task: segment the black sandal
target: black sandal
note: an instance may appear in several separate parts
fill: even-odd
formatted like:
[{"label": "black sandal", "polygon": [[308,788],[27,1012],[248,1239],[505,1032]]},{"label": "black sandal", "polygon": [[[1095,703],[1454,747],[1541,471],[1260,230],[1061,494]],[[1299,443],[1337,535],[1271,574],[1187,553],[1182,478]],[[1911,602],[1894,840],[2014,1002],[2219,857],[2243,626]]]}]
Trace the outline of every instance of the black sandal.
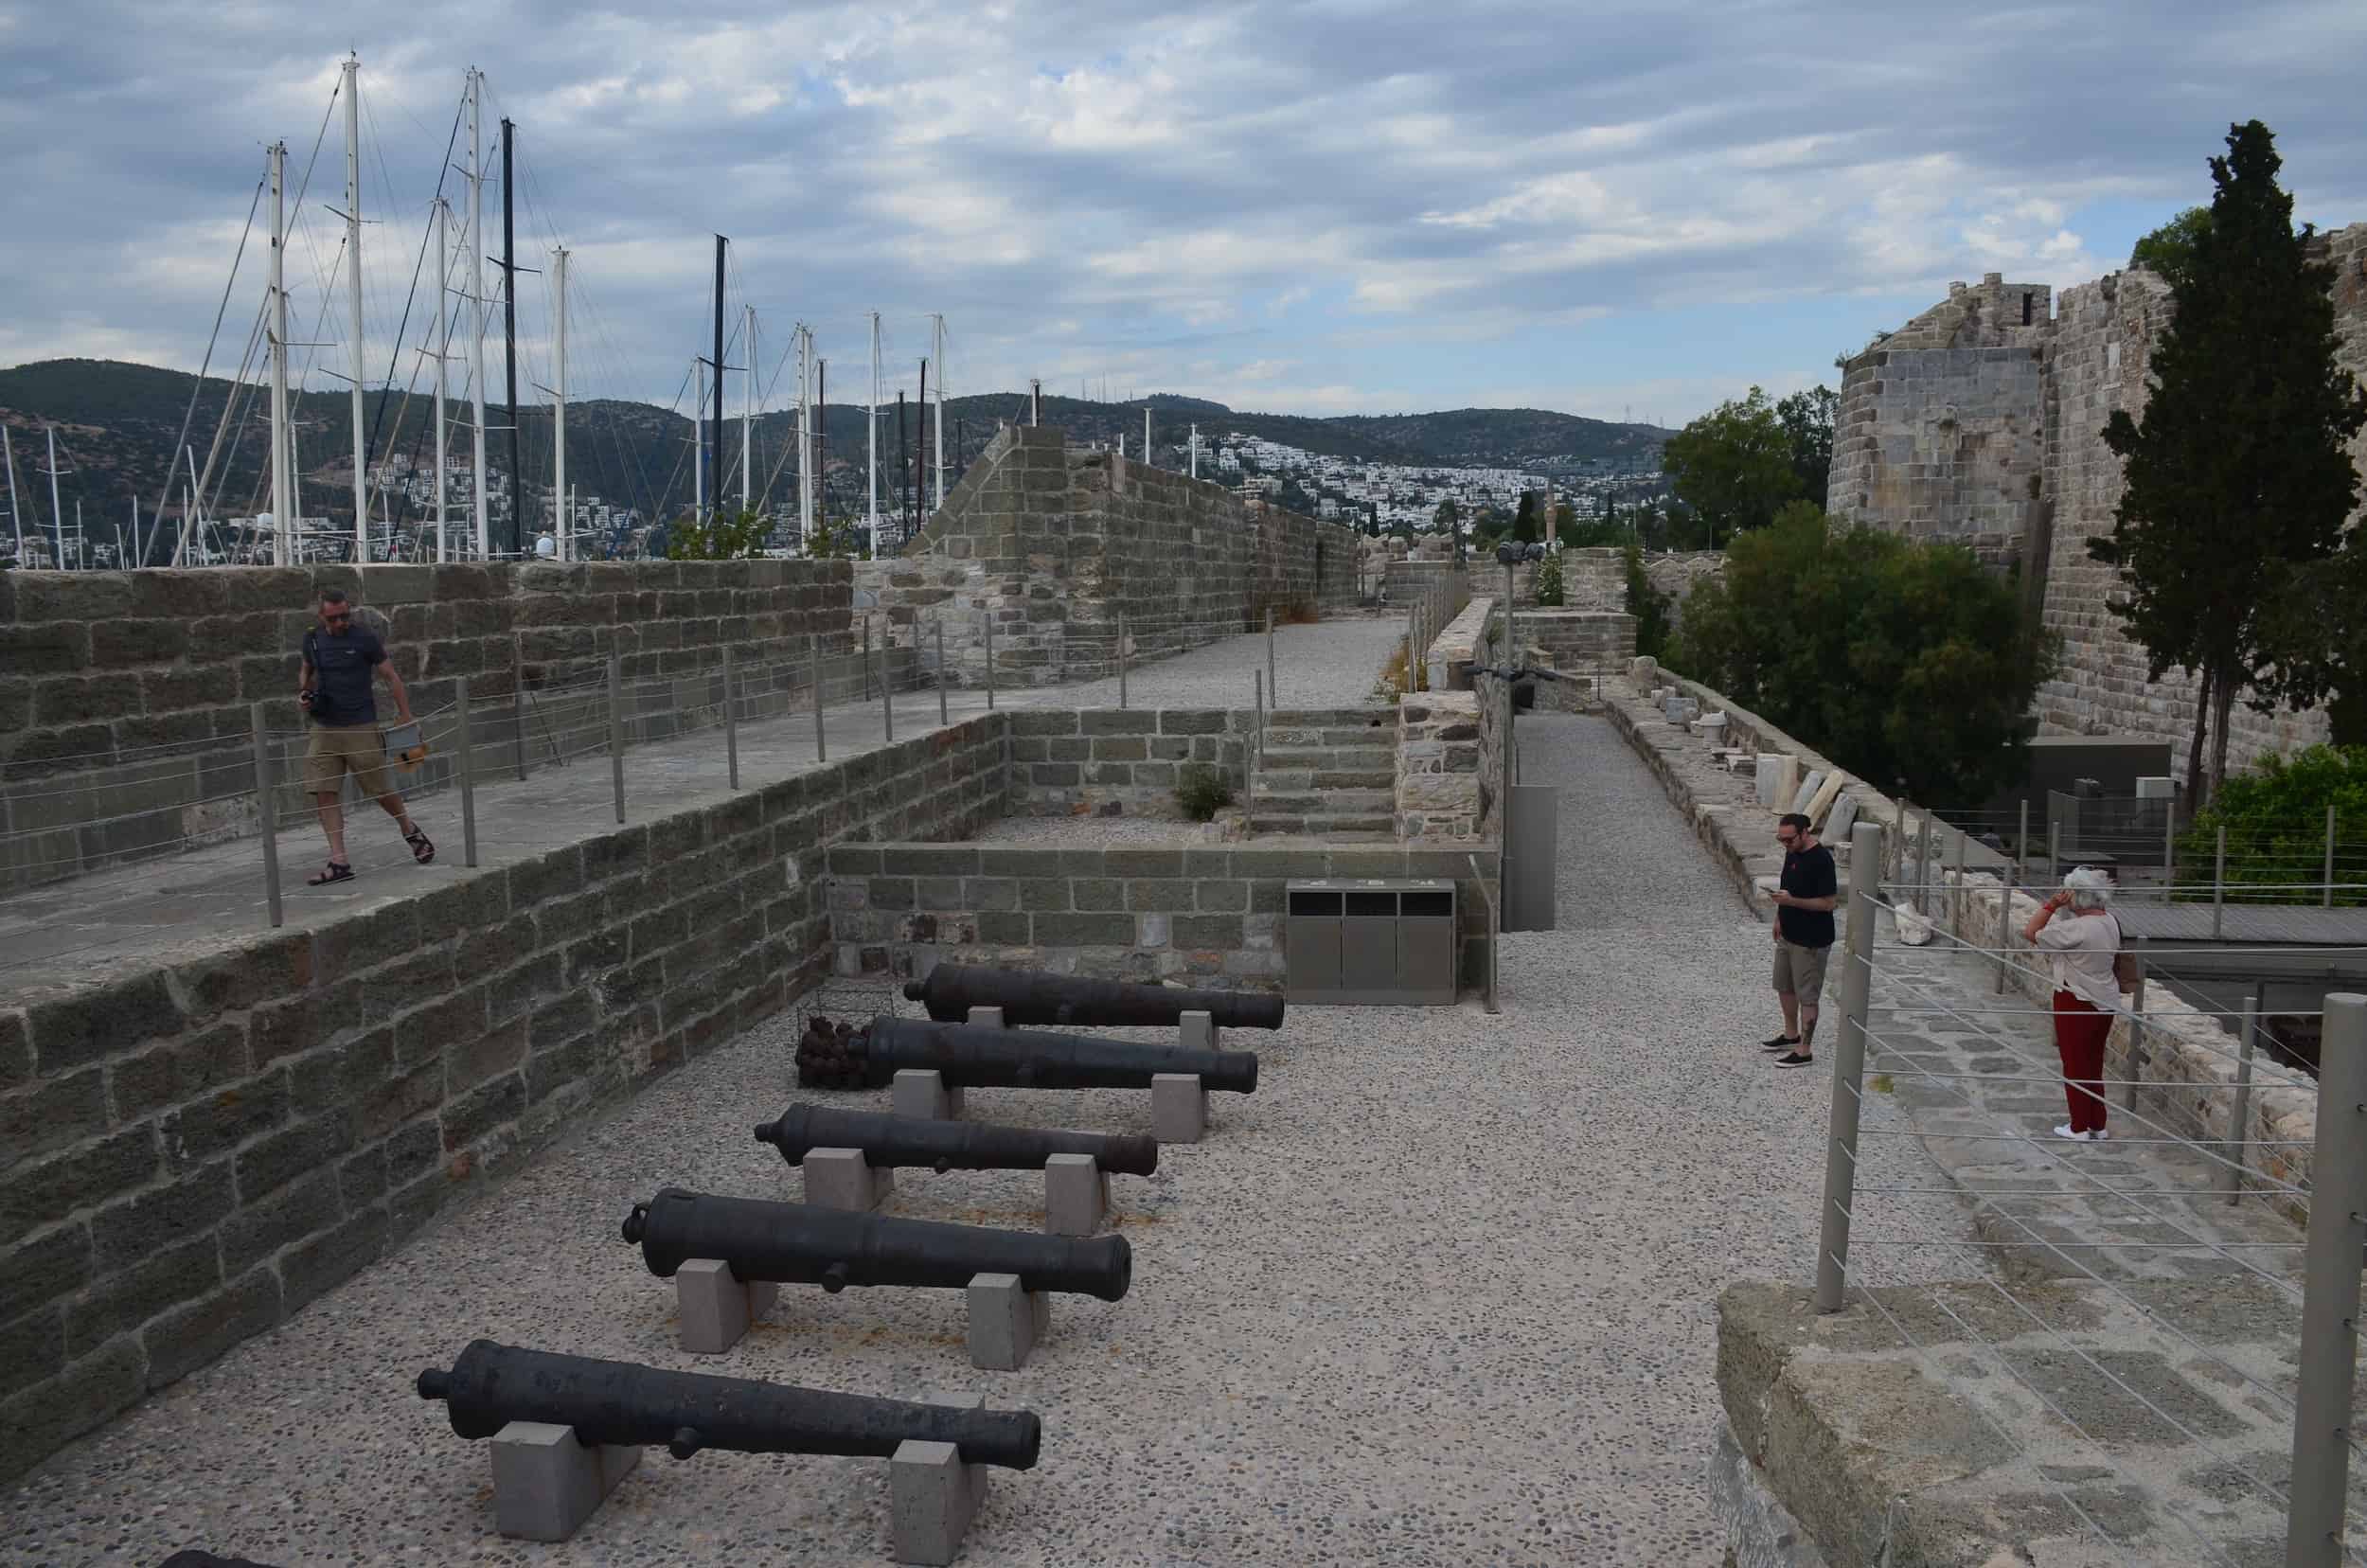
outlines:
[{"label": "black sandal", "polygon": [[308,885],[321,886],[354,879],[354,872],[348,863],[331,860],[325,863],[323,868],[308,879]]},{"label": "black sandal", "polygon": [[413,829],[403,835],[404,840],[411,847],[417,864],[423,865],[430,864],[434,859],[436,851],[434,844],[415,826]]}]

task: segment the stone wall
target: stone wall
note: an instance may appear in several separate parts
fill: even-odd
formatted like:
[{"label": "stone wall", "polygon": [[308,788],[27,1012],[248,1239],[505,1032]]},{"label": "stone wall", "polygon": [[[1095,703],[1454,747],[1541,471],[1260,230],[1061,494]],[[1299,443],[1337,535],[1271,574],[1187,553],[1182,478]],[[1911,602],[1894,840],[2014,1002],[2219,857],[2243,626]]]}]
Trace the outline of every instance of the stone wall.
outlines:
[{"label": "stone wall", "polygon": [[1232,784],[1237,801],[1248,799],[1248,743],[1256,727],[1255,712],[1219,709],[1023,709],[1010,712],[1008,810],[1014,815],[1060,815],[1099,810],[1130,816],[1181,817],[1173,793],[1182,768],[1196,762],[1213,767]]},{"label": "stone wall", "polygon": [[1672,631],[1682,626],[1685,601],[1698,584],[1712,578],[1722,579],[1726,561],[1722,552],[1705,551],[1647,555],[1645,562],[1647,580],[1655,590],[1669,597],[1668,620]]},{"label": "stone wall", "polygon": [[[1244,989],[1280,990],[1284,974],[1283,890],[1290,880],[1331,877],[1451,878],[1460,885],[1464,985],[1476,986],[1486,971],[1487,903],[1494,887],[1472,874],[1473,846],[1444,849],[1382,846],[1035,848],[996,845],[845,844],[828,852],[830,924],[837,973],[849,976],[921,977],[939,961],[994,964],[1138,981],[1224,977]],[[1492,855],[1482,852],[1483,868],[1493,872]]]},{"label": "stone wall", "polygon": [[2044,396],[2045,347],[2053,325],[2048,286],[2006,283],[1993,273],[1977,288],[1953,283],[1949,299],[1845,363],[1826,508],[1842,522],[1878,521],[1889,530],[1969,544],[1985,561],[2015,560],[2025,526],[2025,513],[2038,497],[2045,445]]},{"label": "stone wall", "polygon": [[957,835],[1002,809],[1008,715],[993,714],[696,809],[559,848],[506,869],[459,870],[443,890],[316,930],[223,939],[210,955],[57,994],[17,996],[0,1017],[0,1478],[18,1472],[72,1436],[276,1323],[396,1246],[482,1177],[507,1168],[599,1103],[673,1068],[783,1007],[826,973],[832,949],[821,884],[827,846],[843,840]]},{"label": "stone wall", "polygon": [[1114,674],[1121,615],[1130,661],[1146,661],[1261,627],[1265,616],[1345,612],[1357,603],[1360,537],[1349,527],[1244,501],[1226,488],[1107,453],[1070,450],[1060,430],[1006,426],[903,556],[863,566],[860,585],[884,609],[900,643],[919,642],[924,663],[934,658],[937,621],[943,621],[949,678],[973,685],[984,681],[989,621],[997,683],[1030,686]]},{"label": "stone wall", "polygon": [[[843,561],[344,566],[0,575],[0,889],[35,884],[253,829],[252,704],[259,702],[280,747],[301,750],[304,718],[294,703],[301,640],[320,587],[343,586],[383,638],[421,715],[448,705],[465,676],[476,700],[506,711],[522,674],[530,693],[553,691],[601,672],[614,650],[633,682],[711,679],[727,646],[752,672],[775,660],[802,668],[817,643],[835,656],[847,649],[851,571]],[[485,746],[499,744],[496,726],[486,724]]]},{"label": "stone wall", "polygon": [[1636,618],[1620,611],[1563,610],[1524,610],[1518,612],[1516,633],[1523,650],[1534,648],[1543,650],[1554,668],[1580,672],[1621,670],[1635,654]]},{"label": "stone wall", "polygon": [[1469,691],[1443,691],[1407,696],[1398,704],[1395,795],[1397,834],[1403,842],[1476,841],[1481,835],[1481,780],[1483,734],[1478,698]]}]

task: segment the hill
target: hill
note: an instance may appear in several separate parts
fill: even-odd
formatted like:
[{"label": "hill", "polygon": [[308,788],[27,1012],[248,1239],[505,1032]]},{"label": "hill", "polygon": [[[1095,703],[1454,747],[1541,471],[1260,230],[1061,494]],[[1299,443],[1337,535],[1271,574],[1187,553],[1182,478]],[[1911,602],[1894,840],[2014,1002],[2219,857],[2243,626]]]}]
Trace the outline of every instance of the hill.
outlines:
[{"label": "hill", "polygon": [[[59,446],[58,497],[70,527],[79,502],[92,540],[108,540],[136,501],[145,518],[162,496],[178,516],[191,451],[202,471],[222,432],[207,511],[228,517],[268,508],[268,395],[175,370],[110,361],[53,360],[0,369],[0,423],[10,431],[27,527],[51,528],[45,432],[55,425]],[[1436,414],[1326,419],[1237,411],[1208,401],[1163,394],[1118,403],[1045,395],[1041,417],[1081,443],[1139,445],[1145,406],[1152,411],[1160,462],[1182,466],[1191,424],[1208,440],[1237,432],[1331,456],[1419,467],[1465,466],[1559,468],[1655,459],[1667,432],[1541,411],[1467,409]],[[569,404],[569,481],[578,495],[657,518],[688,504],[692,486],[691,421],[684,414],[636,401],[587,400]],[[302,511],[350,520],[349,398],[333,389],[293,399]],[[433,401],[424,395],[371,392],[364,400],[373,462],[388,454],[432,464]],[[842,401],[821,414],[830,509],[859,509],[864,489],[863,409]],[[986,444],[998,421],[1026,418],[1023,393],[956,397],[946,404],[948,464],[959,464]],[[550,408],[539,403],[518,409],[518,468],[530,509],[551,481]],[[785,495],[794,412],[770,413],[756,422],[755,465],[758,494]],[[489,408],[488,466],[499,513],[506,513],[510,434]],[[452,462],[465,475],[471,450],[465,403],[450,404]],[[893,412],[884,409],[880,445],[883,490],[898,450]],[[739,420],[729,419],[724,436],[727,484],[737,490]]]}]

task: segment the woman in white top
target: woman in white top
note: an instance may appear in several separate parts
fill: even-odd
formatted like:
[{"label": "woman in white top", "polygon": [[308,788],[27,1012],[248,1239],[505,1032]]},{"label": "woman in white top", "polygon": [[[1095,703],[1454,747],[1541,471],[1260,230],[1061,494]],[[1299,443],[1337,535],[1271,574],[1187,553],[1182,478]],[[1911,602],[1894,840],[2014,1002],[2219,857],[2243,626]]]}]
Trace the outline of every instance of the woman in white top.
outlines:
[{"label": "woman in white top", "polygon": [[[2055,1129],[2057,1136],[2078,1141],[2105,1140],[2107,1105],[2101,1081],[2106,1046],[2120,999],[2113,960],[2123,944],[2119,923],[2108,909],[2111,882],[2103,872],[2082,865],[2065,877],[2062,889],[2044,903],[2023,931],[2024,939],[2046,953],[2055,986],[2053,1004],[2055,1031],[2065,1078],[2070,1121]],[[2070,916],[2057,921],[2055,916],[2068,908]]]}]

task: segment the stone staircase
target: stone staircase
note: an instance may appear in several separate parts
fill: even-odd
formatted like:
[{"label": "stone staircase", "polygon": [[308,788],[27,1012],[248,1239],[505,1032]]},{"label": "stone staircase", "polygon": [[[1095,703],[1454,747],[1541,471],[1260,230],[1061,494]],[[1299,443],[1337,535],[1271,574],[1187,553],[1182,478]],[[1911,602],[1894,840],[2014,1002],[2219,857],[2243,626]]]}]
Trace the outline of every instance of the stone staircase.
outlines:
[{"label": "stone staircase", "polygon": [[1248,804],[1251,832],[1394,842],[1397,715],[1390,708],[1276,710],[1271,714]]}]

